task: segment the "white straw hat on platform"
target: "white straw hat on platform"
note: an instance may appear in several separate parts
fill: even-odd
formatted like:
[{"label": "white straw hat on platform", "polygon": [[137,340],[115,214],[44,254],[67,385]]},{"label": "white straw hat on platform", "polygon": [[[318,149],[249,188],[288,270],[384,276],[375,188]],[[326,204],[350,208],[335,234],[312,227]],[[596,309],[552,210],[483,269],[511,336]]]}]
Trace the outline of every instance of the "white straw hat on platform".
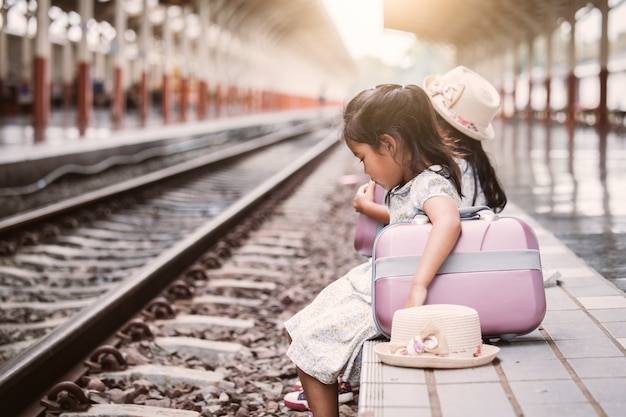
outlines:
[{"label": "white straw hat on platform", "polygon": [[390,341],[377,344],[374,349],[382,362],[394,366],[421,368],[466,368],[488,364],[495,358],[500,349],[498,347],[482,343],[479,318],[476,310],[465,306],[445,304],[432,304],[398,310],[394,313]]},{"label": "white straw hat on platform", "polygon": [[428,75],[424,81],[424,89],[428,94],[437,113],[455,128],[472,138],[480,141],[494,138],[495,132],[491,122],[499,111],[501,102],[499,93],[493,85],[477,73],[463,66],[458,66],[443,75]]}]

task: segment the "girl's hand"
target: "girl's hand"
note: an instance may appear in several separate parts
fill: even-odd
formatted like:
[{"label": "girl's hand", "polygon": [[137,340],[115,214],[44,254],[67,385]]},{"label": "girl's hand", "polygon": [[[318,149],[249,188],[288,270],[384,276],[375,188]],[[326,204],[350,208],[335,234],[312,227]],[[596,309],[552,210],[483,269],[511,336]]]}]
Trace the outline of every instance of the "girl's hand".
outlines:
[{"label": "girl's hand", "polygon": [[375,182],[371,181],[361,186],[360,186],[354,198],[353,205],[356,211],[362,214],[366,209],[368,205],[374,203],[374,194]]},{"label": "girl's hand", "polygon": [[356,211],[376,221],[387,225],[390,221],[388,208],[385,204],[376,202],[375,199],[375,189],[376,185],[374,181],[370,181],[370,182],[361,186],[358,190],[354,198],[353,205]]},{"label": "girl's hand", "polygon": [[420,306],[424,304],[426,300],[427,296],[427,288],[422,286],[416,285],[412,285],[404,307],[405,308]]}]

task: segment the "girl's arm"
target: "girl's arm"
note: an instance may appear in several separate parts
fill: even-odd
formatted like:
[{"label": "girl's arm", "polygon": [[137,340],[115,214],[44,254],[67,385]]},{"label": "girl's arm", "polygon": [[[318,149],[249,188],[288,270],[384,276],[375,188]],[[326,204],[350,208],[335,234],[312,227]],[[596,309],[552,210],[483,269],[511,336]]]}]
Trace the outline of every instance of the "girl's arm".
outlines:
[{"label": "girl's arm", "polygon": [[353,204],[356,211],[384,224],[388,224],[390,219],[388,209],[386,205],[378,203],[374,201],[374,191],[375,183],[372,181],[361,186],[356,193]]},{"label": "girl's arm", "polygon": [[427,288],[437,272],[457,242],[461,229],[461,222],[457,205],[452,198],[445,196],[435,196],[428,199],[424,204],[423,210],[428,216],[432,225],[431,231],[426,244],[422,258],[415,273],[405,307],[418,306],[424,304],[427,294]]}]

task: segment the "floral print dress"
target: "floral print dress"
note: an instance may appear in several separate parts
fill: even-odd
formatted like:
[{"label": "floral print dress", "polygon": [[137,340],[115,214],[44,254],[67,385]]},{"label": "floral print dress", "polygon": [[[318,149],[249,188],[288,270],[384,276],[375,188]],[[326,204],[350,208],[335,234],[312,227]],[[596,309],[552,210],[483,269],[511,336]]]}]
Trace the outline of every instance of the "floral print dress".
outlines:
[{"label": "floral print dress", "polygon": [[[288,357],[304,372],[326,384],[335,383],[341,373],[344,380],[355,382],[359,380],[361,368],[361,353],[364,342],[379,335],[372,316],[371,295],[371,262],[368,261],[353,268],[345,275],[327,286],[309,305],[285,322],[285,326],[292,340],[287,352]],[[458,206],[462,203],[454,185],[440,173],[442,167],[434,165],[404,185],[390,191],[388,200],[391,223],[409,221],[419,214],[425,202],[431,197],[443,195],[453,198]]]}]

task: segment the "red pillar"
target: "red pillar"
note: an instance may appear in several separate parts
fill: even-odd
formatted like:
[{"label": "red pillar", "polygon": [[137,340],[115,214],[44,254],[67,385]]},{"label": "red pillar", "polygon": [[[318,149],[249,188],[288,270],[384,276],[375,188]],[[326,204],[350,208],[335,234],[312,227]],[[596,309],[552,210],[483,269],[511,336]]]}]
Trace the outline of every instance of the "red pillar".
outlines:
[{"label": "red pillar", "polygon": [[516,88],[516,80],[517,78],[515,73],[514,72],[514,77],[512,85],[512,89],[510,94],[512,102],[513,112],[511,117],[515,118],[516,116],[517,118],[517,112],[516,95],[517,97]]},{"label": "red pillar", "polygon": [[189,78],[185,77],[181,79],[181,85],[180,90],[181,88],[180,111],[180,121],[187,121],[187,111],[189,104]]},{"label": "red pillar", "polygon": [[608,69],[605,67],[601,69],[599,74],[600,90],[600,99],[597,111],[597,116],[596,125],[600,130],[604,130],[608,124],[607,97],[607,84],[609,72]]},{"label": "red pillar", "polygon": [[250,87],[246,89],[246,109],[247,113],[252,113],[253,111],[253,91],[251,87]]},{"label": "red pillar", "polygon": [[528,100],[526,106],[526,118],[529,120],[533,118],[532,102],[533,84],[531,70],[529,67],[529,72],[528,77],[529,75],[528,86]]},{"label": "red pillar", "polygon": [[574,126],[575,122],[575,117],[576,95],[576,85],[577,79],[574,72],[572,71],[568,74],[567,81],[567,114],[566,123],[570,126]]},{"label": "red pillar", "polygon": [[237,114],[239,109],[238,108],[238,90],[236,86],[230,86],[228,89],[228,99],[227,99],[229,111],[230,114]]},{"label": "red pillar", "polygon": [[144,71],[141,76],[140,91],[140,106],[139,113],[141,124],[145,125],[148,116],[150,104],[150,98],[148,86],[148,74]]},{"label": "red pillar", "polygon": [[197,109],[198,119],[202,119],[206,118],[207,113],[208,95],[208,86],[205,80],[199,80],[198,83]]},{"label": "red pillar", "polygon": [[80,62],[78,65],[78,70],[77,103],[77,120],[80,136],[84,135],[89,122],[90,114],[90,109],[92,101],[92,97],[90,85],[90,65],[86,62]]},{"label": "red pillar", "polygon": [[545,82],[546,99],[545,108],[545,113],[544,120],[549,121],[551,118],[551,79],[550,77],[546,77]]},{"label": "red pillar", "polygon": [[120,67],[116,67],[114,71],[113,99],[112,107],[113,116],[113,120],[115,125],[120,125],[124,117],[125,101],[124,89],[123,88],[122,70]]},{"label": "red pillar", "polygon": [[223,97],[222,88],[220,84],[216,84],[215,97],[215,113],[218,118],[221,114],[223,102]]},{"label": "red pillar", "polygon": [[168,74],[163,75],[161,99],[162,101],[161,105],[162,109],[162,115],[164,123],[167,123],[169,118],[170,110],[171,97],[170,96],[170,78]]},{"label": "red pillar", "polygon": [[47,72],[48,60],[40,56],[36,56],[34,62],[34,78],[33,83],[34,87],[33,104],[33,124],[34,128],[42,128],[46,126],[48,122],[50,110],[50,86],[47,77]]}]

